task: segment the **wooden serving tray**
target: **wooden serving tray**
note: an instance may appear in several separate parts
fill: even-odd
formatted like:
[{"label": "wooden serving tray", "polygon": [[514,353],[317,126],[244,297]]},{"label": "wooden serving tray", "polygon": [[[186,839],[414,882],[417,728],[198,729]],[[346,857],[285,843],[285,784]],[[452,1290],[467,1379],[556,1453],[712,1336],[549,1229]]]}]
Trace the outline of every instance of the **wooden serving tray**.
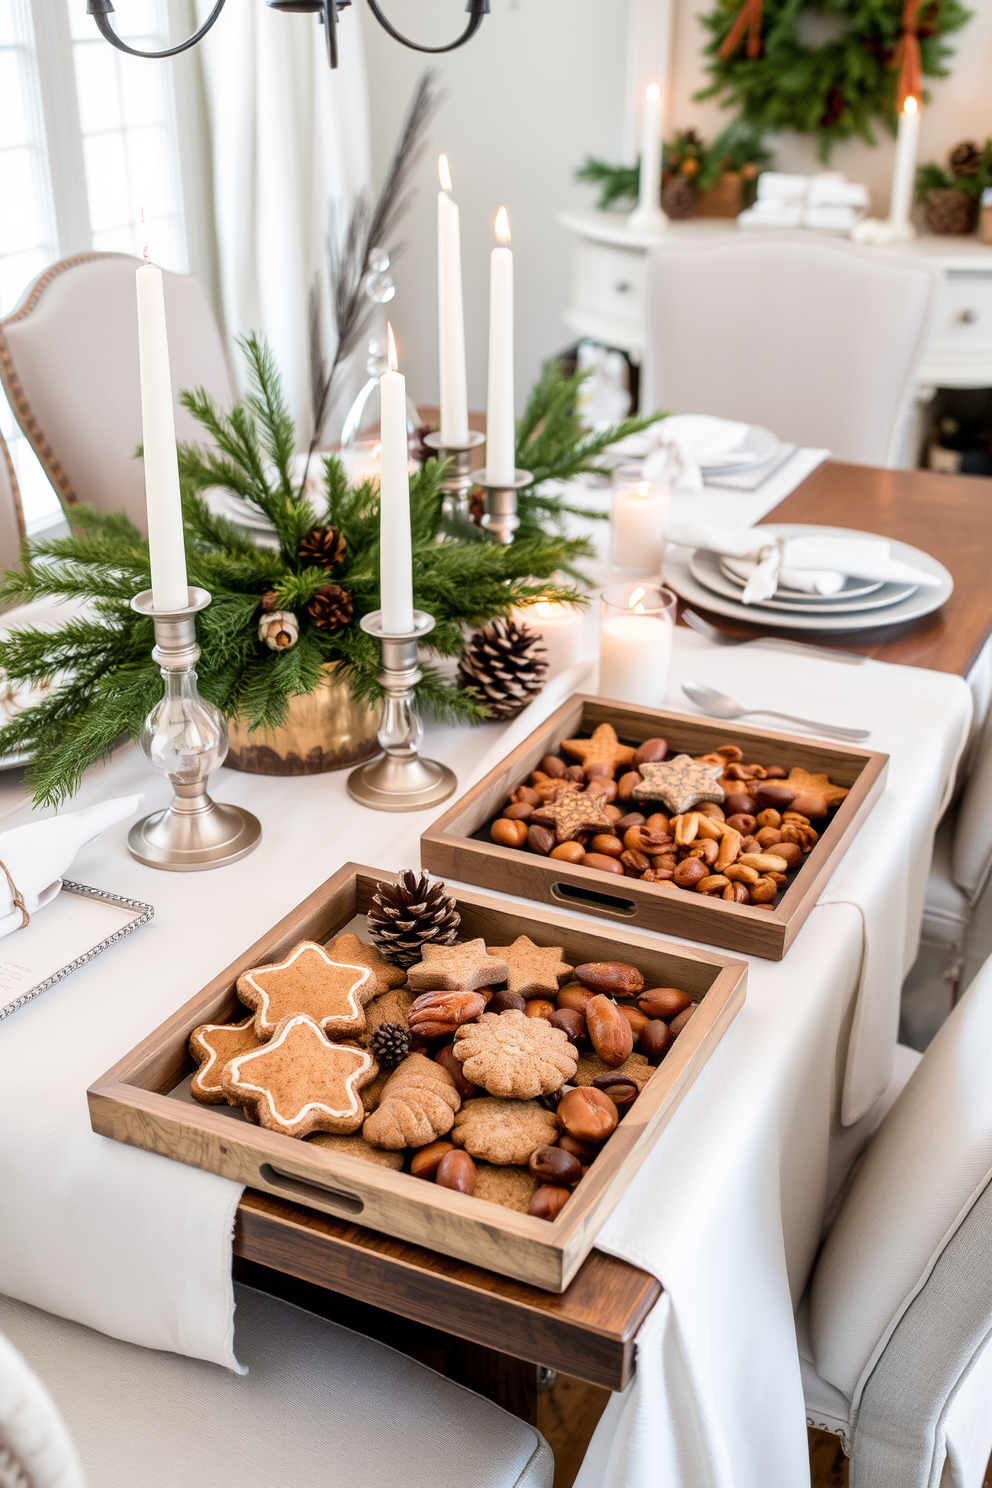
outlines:
[{"label": "wooden serving tray", "polygon": [[[421,836],[422,866],[448,879],[477,884],[548,904],[557,904],[769,959],[782,959],[882,790],[888,766],[888,755],[857,748],[580,695],[574,695]],[[664,883],[656,884],[606,874],[476,838],[545,755],[556,752],[562,740],[587,734],[603,723],[612,723],[621,741],[635,745],[655,736],[667,739],[672,754],[701,755],[729,742],[742,748],[745,761],[774,763],[829,775],[831,781],[850,792],[822,831],[816,844],[771,910],[713,899]]]},{"label": "wooden serving tray", "polygon": [[562,943],[570,963],[620,959],[636,963],[650,985],[675,985],[687,991],[700,1006],[558,1216],[551,1223],[250,1124],[237,1108],[201,1105],[188,1096],[188,1082],[196,1066],[186,1050],[190,1033],[199,1023],[232,1021],[241,1008],[236,995],[237,976],[253,966],[282,958],[301,938],[327,942],[369,910],[378,883],[396,876],[350,863],[328,880],[88,1090],[91,1125],[100,1134],[212,1172],[554,1292],[562,1292],[595,1243],[597,1233],[744,1002],[747,970],[743,963],[636,934],[600,931],[546,911],[511,906],[473,891],[457,891],[462,936],[504,945],[524,934],[541,944]]}]

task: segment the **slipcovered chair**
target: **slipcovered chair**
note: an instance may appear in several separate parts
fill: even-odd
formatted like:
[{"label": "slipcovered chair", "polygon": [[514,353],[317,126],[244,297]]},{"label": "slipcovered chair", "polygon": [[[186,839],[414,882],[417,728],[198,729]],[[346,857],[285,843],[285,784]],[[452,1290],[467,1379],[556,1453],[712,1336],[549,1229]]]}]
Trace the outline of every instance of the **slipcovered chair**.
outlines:
[{"label": "slipcovered chair", "polygon": [[45,1488],[320,1488],[547,1488],[552,1486],[554,1458],[537,1430],[490,1402],[390,1348],[258,1291],[238,1285],[235,1336],[237,1356],[250,1372],[242,1377],[214,1365],[126,1344],[5,1297],[0,1302],[0,1370],[0,1483]]},{"label": "slipcovered chair", "polygon": [[8,446],[0,434],[0,571],[12,568],[18,563],[20,546],[26,531],[18,486]]},{"label": "slipcovered chair", "polygon": [[983,968],[934,1039],[866,1151],[825,1243],[797,1319],[807,1418],[812,1426],[838,1434],[851,1460],[850,1488],[981,1488],[992,1444],[992,1163],[992,959]]},{"label": "slipcovered chair", "polygon": [[784,441],[829,449],[837,460],[880,466],[898,466],[914,392],[916,369],[925,346],[939,286],[938,272],[923,263],[836,240],[778,235],[770,237],[742,234],[710,244],[660,244],[649,256],[642,408],[677,413],[704,413],[768,427]]},{"label": "slipcovered chair", "polygon": [[[18,306],[0,323],[0,380],[17,421],[38,456],[64,507],[82,502],[104,512],[124,511],[144,534],[146,530],[143,467],[134,452],[142,442],[135,277],[140,260],[121,254],[83,253],[53,264],[30,286]],[[163,274],[173,392],[202,385],[222,407],[231,406],[234,394],[223,341],[205,291],[193,275]],[[205,439],[204,430],[176,403],[176,432],[179,440]]]}]

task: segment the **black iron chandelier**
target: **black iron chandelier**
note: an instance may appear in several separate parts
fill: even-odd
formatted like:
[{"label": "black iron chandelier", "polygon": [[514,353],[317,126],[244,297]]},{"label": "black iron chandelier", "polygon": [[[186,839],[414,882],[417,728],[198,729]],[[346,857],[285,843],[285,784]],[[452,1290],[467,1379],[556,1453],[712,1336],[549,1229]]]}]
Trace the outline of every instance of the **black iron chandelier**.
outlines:
[{"label": "black iron chandelier", "polygon": [[[120,50],[130,55],[158,59],[172,57],[194,47],[211,29],[223,10],[227,0],[219,0],[200,27],[184,41],[170,48],[154,52],[141,51],[126,44],[113,30],[109,17],[115,8],[111,0],[87,0],[87,13],[93,16],[103,37]],[[376,0],[366,0],[378,23],[393,39],[414,50],[429,53],[442,53],[458,49],[473,36],[490,10],[490,0],[467,0],[468,23],[462,33],[452,42],[439,46],[427,46],[416,42],[399,32],[384,14]],[[281,11],[299,13],[315,13],[325,29],[329,66],[338,67],[337,27],[339,11],[352,4],[352,0],[265,0],[270,7]]]}]

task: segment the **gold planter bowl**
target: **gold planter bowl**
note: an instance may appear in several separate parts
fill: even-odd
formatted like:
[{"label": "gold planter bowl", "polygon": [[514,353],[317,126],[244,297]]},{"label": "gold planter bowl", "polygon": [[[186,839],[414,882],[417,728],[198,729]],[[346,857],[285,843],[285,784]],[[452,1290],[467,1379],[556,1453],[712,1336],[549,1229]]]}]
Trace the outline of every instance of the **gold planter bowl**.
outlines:
[{"label": "gold planter bowl", "polygon": [[229,720],[229,749],[225,765],[247,772],[274,775],[303,775],[337,770],[371,759],[379,752],[376,734],[379,722],[379,708],[353,699],[347,682],[337,676],[338,663],[326,664],[324,680],[312,694],[290,698],[285,724],[274,730],[249,730],[242,722]]}]

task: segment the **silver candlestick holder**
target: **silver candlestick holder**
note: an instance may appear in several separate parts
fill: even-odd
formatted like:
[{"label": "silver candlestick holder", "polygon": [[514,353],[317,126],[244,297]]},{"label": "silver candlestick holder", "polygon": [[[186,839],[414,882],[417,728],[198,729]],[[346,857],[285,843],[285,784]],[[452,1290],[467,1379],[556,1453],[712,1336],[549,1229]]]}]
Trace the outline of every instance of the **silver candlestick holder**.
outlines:
[{"label": "silver candlestick holder", "polygon": [[466,444],[453,444],[444,442],[439,432],[431,432],[424,436],[423,443],[435,453],[439,460],[450,462],[448,470],[440,485],[444,494],[443,513],[445,520],[457,516],[469,519],[469,493],[476,483],[470,468],[471,453],[485,443],[485,434],[470,430]]},{"label": "silver candlestick holder", "polygon": [[533,478],[531,472],[515,469],[513,482],[492,480],[487,468],[473,473],[473,484],[485,491],[485,512],[480,523],[493,540],[502,545],[512,544],[519,522],[517,511],[517,499],[519,491],[532,483]]},{"label": "silver candlestick holder", "polygon": [[201,654],[195,636],[195,615],[209,604],[212,596],[204,589],[189,588],[187,607],[168,611],[155,611],[152,590],[141,592],[130,601],[135,612],[153,619],[156,643],[151,655],[160,667],[165,686],[163,698],[148,716],[141,731],[140,746],[152,767],[168,777],[176,795],[169,806],[138,821],[128,833],[128,849],[135,858],[148,866],[175,871],[196,871],[229,864],[251,852],[261,839],[261,825],[255,816],[239,807],[214,802],[205,788],[208,778],[223,762],[228,750],[228,724],[219,710],[199,696],[195,665]]},{"label": "silver candlestick holder", "polygon": [[414,689],[421,676],[417,656],[418,643],[432,631],[436,621],[428,613],[413,610],[414,629],[404,634],[389,634],[382,629],[382,611],[369,613],[360,622],[363,630],[380,642],[383,668],[380,678],[385,694],[378,739],[383,755],[355,769],[348,778],[349,794],[363,805],[386,811],[412,811],[440,803],[456,790],[457,778],[449,768],[437,762],[421,758],[419,751],[424,729],[414,699]]}]

